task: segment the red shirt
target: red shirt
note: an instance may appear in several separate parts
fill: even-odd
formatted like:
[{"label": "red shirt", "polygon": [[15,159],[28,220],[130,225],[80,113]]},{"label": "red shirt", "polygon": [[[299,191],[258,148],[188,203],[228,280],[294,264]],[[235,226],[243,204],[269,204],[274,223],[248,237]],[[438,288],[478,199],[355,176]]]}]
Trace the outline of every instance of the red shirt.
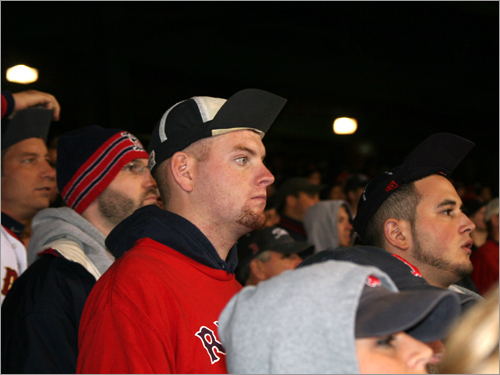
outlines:
[{"label": "red shirt", "polygon": [[218,338],[217,327],[219,315],[231,297],[241,289],[233,274],[206,266],[168,247],[145,237],[135,243],[134,247],[117,260],[97,282],[87,300],[81,319],[79,335],[79,354],[77,368],[77,373],[226,373],[225,351]]},{"label": "red shirt", "polygon": [[479,292],[483,295],[493,286],[499,281],[499,243],[489,238],[486,243],[474,252],[471,257],[471,261],[474,267],[474,269],[470,276],[470,277],[476,286]]}]

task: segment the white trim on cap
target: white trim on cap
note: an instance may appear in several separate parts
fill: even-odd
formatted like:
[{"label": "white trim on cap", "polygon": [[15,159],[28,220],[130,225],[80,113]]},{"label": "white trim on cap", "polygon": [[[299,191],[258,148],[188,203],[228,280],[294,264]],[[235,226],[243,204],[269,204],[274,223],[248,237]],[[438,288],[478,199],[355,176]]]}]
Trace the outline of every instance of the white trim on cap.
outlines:
[{"label": "white trim on cap", "polygon": [[213,120],[213,119],[220,109],[225,103],[228,100],[224,99],[211,97],[199,96],[190,98],[195,101],[199,108],[203,123]]},{"label": "white trim on cap", "polygon": [[230,132],[242,130],[251,130],[256,132],[260,135],[261,139],[264,137],[265,133],[258,129],[247,127],[235,127],[237,128],[219,129],[214,129],[210,132],[212,132],[212,136],[215,136],[228,133]]},{"label": "white trim on cap", "polygon": [[166,111],[162,117],[160,121],[159,132],[159,136],[162,143],[167,140],[167,137],[165,131],[165,125],[166,119],[171,110],[178,105],[187,100],[184,100],[177,103]]}]

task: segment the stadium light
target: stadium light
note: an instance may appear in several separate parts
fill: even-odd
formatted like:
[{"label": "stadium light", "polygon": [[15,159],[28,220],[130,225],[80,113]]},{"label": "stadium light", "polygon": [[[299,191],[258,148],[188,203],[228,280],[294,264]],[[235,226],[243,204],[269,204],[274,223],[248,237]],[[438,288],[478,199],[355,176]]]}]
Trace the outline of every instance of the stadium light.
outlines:
[{"label": "stadium light", "polygon": [[28,84],[37,81],[38,77],[38,70],[24,65],[17,65],[8,69],[7,68],[6,79],[10,82],[12,82],[24,84]]}]

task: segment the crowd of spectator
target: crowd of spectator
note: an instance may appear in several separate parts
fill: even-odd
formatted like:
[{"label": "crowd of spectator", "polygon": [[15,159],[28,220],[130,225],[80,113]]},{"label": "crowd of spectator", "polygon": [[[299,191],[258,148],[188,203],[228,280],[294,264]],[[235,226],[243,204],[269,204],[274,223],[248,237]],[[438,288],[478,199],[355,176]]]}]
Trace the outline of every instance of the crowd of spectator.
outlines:
[{"label": "crowd of spectator", "polygon": [[147,152],[139,139],[125,130],[91,125],[46,139],[52,121],[58,121],[62,111],[55,96],[34,90],[18,93],[2,92],[2,158],[1,162],[2,258],[2,373],[464,373],[498,373],[499,200],[491,194],[499,189],[478,183],[467,187],[450,175],[475,145],[472,141],[447,133],[430,134],[397,166],[372,176],[353,169],[327,179],[324,172],[310,165],[306,173],[298,169],[285,176],[264,163],[266,153],[264,137],[287,100],[259,89],[245,89],[226,99],[196,96],[166,108],[151,134]]}]

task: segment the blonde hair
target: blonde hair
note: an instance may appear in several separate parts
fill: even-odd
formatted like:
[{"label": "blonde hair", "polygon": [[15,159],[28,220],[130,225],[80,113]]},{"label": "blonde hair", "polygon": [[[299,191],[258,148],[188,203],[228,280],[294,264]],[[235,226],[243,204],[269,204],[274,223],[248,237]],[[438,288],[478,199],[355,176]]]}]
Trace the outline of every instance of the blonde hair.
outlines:
[{"label": "blonde hair", "polygon": [[479,302],[468,311],[464,315],[452,331],[445,343],[446,347],[446,356],[440,367],[440,373],[467,374],[499,374],[499,286],[495,287],[487,295],[485,301]]}]

